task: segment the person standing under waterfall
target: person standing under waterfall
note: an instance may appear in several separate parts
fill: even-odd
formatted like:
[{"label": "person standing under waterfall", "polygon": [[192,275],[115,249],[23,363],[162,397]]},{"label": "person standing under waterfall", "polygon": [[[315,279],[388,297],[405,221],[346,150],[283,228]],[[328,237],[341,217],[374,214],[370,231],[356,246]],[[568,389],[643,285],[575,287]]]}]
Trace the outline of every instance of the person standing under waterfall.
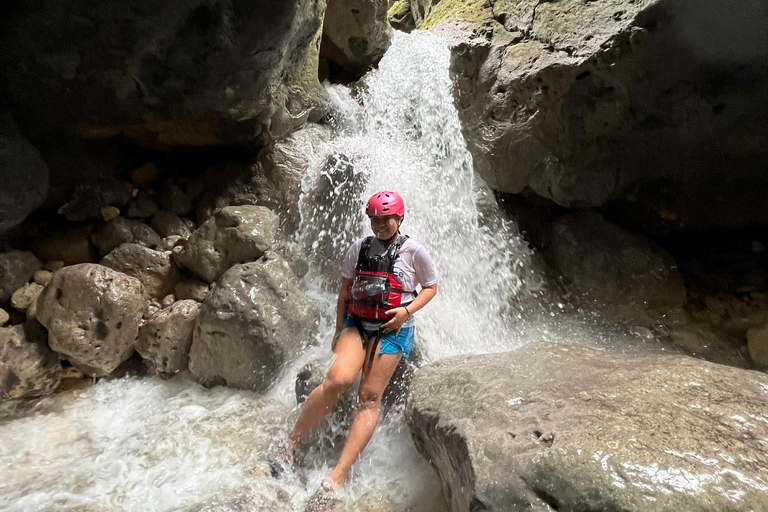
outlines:
[{"label": "person standing under waterfall", "polygon": [[[371,196],[365,208],[374,235],[356,241],[347,252],[341,267],[341,286],[338,294],[336,328],[332,343],[335,358],[321,385],[313,390],[303,405],[297,422],[285,441],[272,450],[268,460],[272,474],[277,477],[291,465],[293,449],[332,409],[340,398],[352,385],[362,370],[358,395],[359,405],[338,463],[307,504],[306,512],[323,511],[337,501],[333,494],[345,483],[352,466],[371,439],[378,420],[382,396],[401,359],[410,355],[414,339],[414,315],[437,294],[437,272],[427,250],[419,243],[401,234],[399,229],[405,217],[404,201],[398,193],[383,191]],[[417,294],[416,286],[422,286]]]}]

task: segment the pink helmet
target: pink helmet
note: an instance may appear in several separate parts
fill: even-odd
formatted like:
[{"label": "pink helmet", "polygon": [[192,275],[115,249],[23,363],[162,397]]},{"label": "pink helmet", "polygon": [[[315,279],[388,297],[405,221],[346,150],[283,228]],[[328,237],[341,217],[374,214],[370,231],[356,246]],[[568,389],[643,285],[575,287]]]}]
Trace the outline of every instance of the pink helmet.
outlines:
[{"label": "pink helmet", "polygon": [[374,217],[396,215],[403,218],[405,213],[404,201],[400,195],[391,191],[382,191],[375,194],[368,200],[365,212],[368,217]]}]

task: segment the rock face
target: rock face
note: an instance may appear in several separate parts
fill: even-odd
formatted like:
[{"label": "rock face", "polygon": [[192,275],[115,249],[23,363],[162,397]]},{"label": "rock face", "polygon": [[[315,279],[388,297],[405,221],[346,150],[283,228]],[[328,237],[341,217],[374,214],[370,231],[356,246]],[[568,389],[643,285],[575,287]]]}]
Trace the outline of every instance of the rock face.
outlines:
[{"label": "rock face", "polygon": [[206,281],[213,282],[234,264],[258,259],[271,248],[274,232],[278,224],[278,219],[272,211],[265,207],[245,205],[226,207],[216,211],[213,216],[192,234],[178,256],[178,261]]},{"label": "rock face", "polygon": [[[762,171],[768,162],[768,129],[759,121],[768,111],[768,39],[768,10],[762,0],[745,0],[736,12],[723,14],[720,2],[659,0],[621,2],[470,0],[410,0],[410,12],[417,26],[448,34],[453,46],[453,72],[458,85],[457,105],[476,171],[494,188],[515,194],[527,190],[567,207],[615,205],[627,217],[652,232],[764,224],[768,221],[768,206],[760,196],[768,180]],[[726,85],[748,82],[751,86]]]},{"label": "rock face", "polygon": [[[286,133],[300,124],[324,104],[324,94],[317,78],[319,35],[326,3],[322,0],[263,0],[241,3],[219,1],[207,2],[178,0],[160,5],[148,0],[133,0],[109,6],[94,0],[68,0],[64,3],[49,1],[15,7],[0,40],[0,62],[7,71],[8,97],[33,133],[75,128],[79,134],[91,138],[111,137],[120,133],[139,143],[154,146],[204,146],[251,142],[257,137],[264,139]],[[83,14],[72,18],[72,12]]]},{"label": "rock face", "polygon": [[161,299],[172,292],[178,279],[178,272],[175,264],[167,254],[136,244],[122,244],[102,259],[101,264],[114,270],[136,278],[143,284],[145,293],[150,297]]},{"label": "rock face", "polygon": [[60,382],[62,368],[57,355],[49,349],[46,343],[46,334],[44,329],[35,321],[6,328],[0,327],[0,400],[4,400],[44,395],[53,392]]},{"label": "rock face", "polygon": [[158,374],[171,375],[186,369],[191,344],[194,325],[201,305],[193,300],[181,300],[169,307],[158,311],[149,317],[139,331],[139,336],[135,348]]},{"label": "rock face", "polygon": [[660,247],[641,235],[635,235],[608,221],[596,212],[583,211],[568,214],[555,221],[553,228],[551,253],[569,291],[585,298],[594,306],[613,319],[646,323],[682,306],[686,298],[685,286],[672,258]]},{"label": "rock face", "polygon": [[67,358],[75,367],[92,376],[105,376],[112,372],[133,353],[140,322],[145,306],[143,287],[139,280],[103,266],[94,264],[81,264],[63,268],[54,274],[54,278],[37,300],[37,319],[49,330],[49,344],[52,349]]},{"label": "rock face", "polygon": [[359,77],[370,67],[379,61],[391,43],[392,30],[387,19],[388,0],[329,0],[323,26],[323,35],[320,52],[321,57],[327,59],[349,75]]},{"label": "rock face", "polygon": [[621,510],[714,512],[736,510],[762,510],[768,508],[768,496],[765,492],[768,460],[763,444],[768,432],[768,376],[760,373],[736,369],[679,356],[619,356],[575,346],[534,343],[515,351],[502,354],[451,358],[417,371],[410,391],[407,417],[417,449],[437,468],[452,512],[527,510],[547,512],[554,510],[592,511]]},{"label": "rock face", "polygon": [[0,233],[20,223],[30,212],[43,203],[48,189],[48,168],[39,151],[20,135],[11,115],[5,112],[0,112],[0,181],[4,185],[0,189]]},{"label": "rock face", "polygon": [[7,307],[10,303],[12,295],[15,291],[28,283],[36,271],[40,270],[43,264],[35,255],[28,251],[8,251],[10,252],[0,253],[0,307]]},{"label": "rock face", "polygon": [[299,289],[297,280],[287,263],[274,253],[268,253],[256,262],[237,265],[228,270],[218,281],[201,307],[190,352],[189,368],[197,380],[207,385],[224,385],[245,389],[263,390],[269,385],[284,363],[293,359],[309,341],[318,318],[318,310]]}]

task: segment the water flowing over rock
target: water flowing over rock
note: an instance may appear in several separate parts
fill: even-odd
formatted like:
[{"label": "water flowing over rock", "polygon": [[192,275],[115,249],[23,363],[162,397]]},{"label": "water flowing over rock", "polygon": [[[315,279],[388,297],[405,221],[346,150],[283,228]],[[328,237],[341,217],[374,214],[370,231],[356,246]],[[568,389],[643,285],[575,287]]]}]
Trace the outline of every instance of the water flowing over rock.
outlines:
[{"label": "water flowing over rock", "polygon": [[28,251],[8,251],[10,252],[0,253],[0,307],[7,307],[10,303],[12,295],[16,290],[27,284],[35,273],[42,268],[43,264],[34,254]]},{"label": "water flowing over rock", "polygon": [[679,356],[621,356],[574,346],[534,343],[513,352],[447,359],[418,371],[413,381],[408,407],[408,420],[417,449],[437,468],[453,512],[474,510],[505,511],[517,508],[536,511],[575,510],[583,512],[611,510],[682,510],[700,512],[765,509],[768,505],[767,458],[763,444],[768,432],[768,377],[760,373],[736,369]]},{"label": "water flowing over rock", "polygon": [[147,318],[145,323],[141,326],[135,349],[158,374],[171,375],[186,369],[188,364],[189,349],[192,343],[193,329],[201,306],[198,302],[191,300],[180,300],[169,307],[158,311]]},{"label": "water flowing over rock", "polygon": [[20,135],[12,117],[8,113],[0,111],[0,179],[3,185],[0,189],[0,233],[20,223],[30,212],[43,203],[48,189],[48,168],[39,151]]},{"label": "water flowing over rock", "polygon": [[322,0],[260,0],[246,3],[179,1],[160,5],[147,0],[132,0],[109,6],[94,0],[67,0],[64,4],[52,1],[15,5],[1,37],[0,62],[7,71],[9,98],[32,133],[72,129],[89,138],[108,138],[121,133],[139,143],[151,146],[208,146],[265,140],[285,134],[323,110],[324,96],[317,78],[319,38],[326,2]]},{"label": "water flowing over rock", "polygon": [[139,280],[101,265],[91,264],[81,264],[63,268],[54,274],[54,278],[37,300],[37,319],[49,330],[49,344],[52,349],[67,358],[75,367],[92,376],[105,376],[113,371],[133,353],[140,323],[146,304],[142,285]]},{"label": "water flowing over rock", "polygon": [[172,292],[178,278],[178,272],[175,264],[168,255],[163,252],[150,249],[138,244],[122,244],[103,258],[100,264],[138,279],[143,284],[145,293],[150,297],[161,299]]},{"label": "water flowing over rock", "polygon": [[606,220],[598,212],[573,212],[560,218],[553,225],[551,250],[553,257],[569,291],[588,300],[589,305],[603,312],[614,320],[638,322],[642,324],[658,320],[671,311],[682,307],[686,297],[685,286],[672,258],[660,247],[643,236],[630,233],[619,226]]},{"label": "water flowing over rock", "polygon": [[0,401],[5,400],[37,396],[48,394],[54,391],[60,382],[62,368],[58,357],[48,346],[46,342],[46,331],[36,322],[32,321],[12,327],[0,327]]},{"label": "water flowing over rock", "polygon": [[768,208],[757,190],[765,190],[768,132],[760,121],[768,111],[768,58],[768,8],[762,0],[742,1],[738,10],[727,14],[717,1],[584,2],[580,0],[511,2],[504,0],[441,1],[411,0],[411,12],[418,26],[443,33],[453,39],[453,72],[458,84],[457,105],[475,168],[493,188],[510,193],[531,192],[567,207],[615,205],[622,215],[651,232],[765,224],[768,220]]},{"label": "water flowing over rock", "polygon": [[243,205],[226,207],[216,211],[213,216],[198,228],[190,237],[177,257],[178,262],[193,271],[196,275],[209,282],[215,281],[234,264],[256,260],[271,248],[274,232],[278,225],[278,219],[272,211],[262,206]]},{"label": "water flowing over rock", "polygon": [[351,77],[360,76],[370,67],[378,62],[391,43],[392,30],[387,19],[388,0],[329,0],[323,26],[323,37],[320,49],[320,56],[330,61]]},{"label": "water flowing over rock", "polygon": [[283,364],[293,360],[301,349],[309,343],[318,318],[318,310],[304,295],[289,265],[280,257],[270,252],[256,262],[236,265],[223,274],[202,305],[195,330],[189,363],[190,370],[199,381],[207,385],[225,385],[243,389],[264,390],[278,374]]}]

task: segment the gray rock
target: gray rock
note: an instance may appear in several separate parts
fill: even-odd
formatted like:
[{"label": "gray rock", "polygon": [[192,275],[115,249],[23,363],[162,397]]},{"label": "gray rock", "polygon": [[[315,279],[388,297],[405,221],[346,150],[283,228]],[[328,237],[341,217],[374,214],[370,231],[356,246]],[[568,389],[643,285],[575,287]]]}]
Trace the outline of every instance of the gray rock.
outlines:
[{"label": "gray rock", "polygon": [[49,344],[52,349],[65,357],[76,367],[88,375],[104,376],[109,374],[133,354],[139,326],[146,304],[142,283],[137,279],[98,264],[80,264],[63,268],[54,274],[54,279],[44,290],[37,302],[37,319],[49,330]]},{"label": "gray rock", "polygon": [[158,210],[158,205],[152,198],[151,194],[145,190],[141,189],[134,199],[129,203],[126,215],[128,218],[139,219],[145,219],[153,216]]},{"label": "gray rock", "polygon": [[192,212],[193,206],[191,201],[182,189],[169,180],[163,184],[162,192],[160,198],[160,203],[163,209],[167,210],[180,216],[185,216]]},{"label": "gray rock", "polygon": [[0,401],[5,400],[38,396],[52,393],[60,383],[62,369],[58,356],[46,345],[46,332],[37,322],[32,321],[12,327],[0,327]]},{"label": "gray rock", "polygon": [[590,304],[612,319],[644,324],[658,320],[668,312],[682,307],[686,297],[685,286],[673,260],[663,249],[643,236],[633,234],[606,220],[596,212],[581,211],[565,215],[554,222],[550,251],[569,291],[588,300]]},{"label": "gray rock", "polygon": [[138,244],[122,244],[101,260],[100,264],[138,279],[144,285],[144,291],[149,297],[161,299],[172,291],[178,279],[178,271],[175,264],[168,255],[163,252],[154,250]]},{"label": "gray rock", "polygon": [[92,237],[94,243],[98,246],[101,257],[105,256],[121,244],[128,243],[135,243],[143,245],[152,249],[162,249],[162,239],[152,228],[139,221],[126,219],[122,217],[118,217],[108,222]]},{"label": "gray rock", "polygon": [[207,385],[225,385],[244,389],[265,390],[278,374],[283,364],[293,360],[310,340],[319,316],[316,306],[307,299],[299,288],[298,282],[287,263],[274,253],[268,253],[258,261],[234,266],[223,275],[203,303],[195,330],[189,363],[190,370],[197,380]]},{"label": "gray rock", "polygon": [[126,206],[132,198],[129,184],[115,179],[103,179],[96,181],[83,183],[77,186],[71,200],[59,208],[59,212],[68,220],[77,222],[101,218],[101,208],[108,206],[119,208]]},{"label": "gray rock", "polygon": [[[160,5],[150,0],[130,0],[109,8],[96,0],[70,0],[63,11],[60,3],[48,0],[34,6],[20,6],[6,25],[2,61],[7,77],[9,101],[22,113],[21,120],[33,134],[49,131],[73,131],[85,138],[110,138],[119,134],[135,142],[152,147],[209,147],[227,144],[261,144],[271,138],[290,132],[311,117],[319,117],[326,99],[317,77],[319,39],[326,2],[313,0],[260,0],[242,3],[202,3],[185,1]],[[84,16],[69,16],[76,11]]]},{"label": "gray rock", "polygon": [[42,286],[49,284],[53,277],[53,272],[46,270],[38,270],[33,276],[34,282]]},{"label": "gray rock", "polygon": [[45,199],[48,188],[48,168],[40,152],[25,139],[18,131],[11,115],[5,112],[0,112],[0,181],[3,185],[0,189],[0,233],[22,222],[30,212],[42,204]]},{"label": "gray rock", "polygon": [[584,512],[614,510],[717,512],[766,509],[765,476],[768,460],[762,441],[768,436],[768,423],[759,420],[768,416],[768,376],[681,356],[658,355],[622,356],[575,346],[535,343],[505,354],[453,357],[418,370],[411,386],[406,416],[417,449],[436,467],[452,512],[526,510],[546,512],[565,510]]},{"label": "gray rock", "polygon": [[279,241],[274,248],[275,253],[276,252],[287,261],[299,280],[309,272],[309,264],[308,259],[300,245],[294,242],[286,241]]},{"label": "gray rock", "polygon": [[167,237],[176,235],[187,239],[191,234],[191,230],[176,213],[161,209],[157,211],[152,218],[150,225],[161,237]]},{"label": "gray rock", "polygon": [[10,252],[0,253],[0,307],[7,307],[10,303],[12,295],[16,290],[28,283],[36,271],[42,269],[42,262],[32,253],[28,251],[8,251]]},{"label": "gray rock", "polygon": [[392,30],[387,19],[388,0],[329,0],[323,26],[323,37],[319,56],[333,62],[351,76],[360,76],[379,61],[391,44]]},{"label": "gray rock", "polygon": [[180,300],[167,308],[158,311],[149,317],[139,330],[139,335],[136,345],[136,350],[153,369],[159,374],[169,375],[177,373],[186,369],[192,338],[193,329],[199,312],[200,304],[192,300]]},{"label": "gray rock", "polygon": [[98,256],[98,251],[91,241],[94,225],[86,225],[81,227],[47,231],[35,240],[34,249],[36,253],[45,262],[60,261],[67,265],[72,265],[80,263],[94,263]]},{"label": "gray rock", "polygon": [[762,368],[768,367],[768,324],[759,328],[753,328],[748,330],[746,335],[747,337],[749,354],[753,362],[758,366]]},{"label": "gray rock", "polygon": [[199,302],[203,302],[208,294],[210,287],[207,283],[194,279],[181,279],[176,285],[174,289],[174,294],[178,300],[185,300],[190,299]]},{"label": "gray rock", "polygon": [[222,274],[234,264],[256,260],[271,248],[274,232],[277,227],[278,220],[274,213],[266,207],[245,205],[227,207],[217,210],[214,215],[192,234],[178,256],[180,263],[208,282],[216,281]]}]

